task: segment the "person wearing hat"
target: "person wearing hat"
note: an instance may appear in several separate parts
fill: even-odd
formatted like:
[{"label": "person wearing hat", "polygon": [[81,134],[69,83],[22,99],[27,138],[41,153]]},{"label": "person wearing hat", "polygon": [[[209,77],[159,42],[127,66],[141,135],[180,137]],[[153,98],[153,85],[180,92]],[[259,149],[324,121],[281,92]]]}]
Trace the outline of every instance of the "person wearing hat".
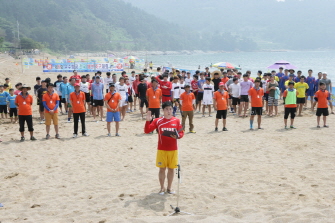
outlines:
[{"label": "person wearing hat", "polygon": [[222,131],[228,131],[228,129],[226,127],[226,121],[229,96],[228,92],[224,90],[225,86],[225,83],[221,82],[219,85],[219,90],[214,93],[213,97],[214,105],[214,109],[217,110],[216,118],[215,123],[215,131],[218,131],[218,125],[219,119],[223,119],[223,127]]},{"label": "person wearing hat", "polygon": [[81,81],[81,77],[82,76],[78,75],[77,70],[73,70],[73,74],[70,78],[70,79],[73,78],[75,79],[75,83],[78,83],[78,85]]},{"label": "person wearing hat", "polygon": [[86,131],[85,119],[86,107],[86,95],[83,91],[79,90],[81,89],[81,85],[77,83],[76,82],[74,86],[75,90],[74,92],[70,93],[69,99],[69,103],[71,104],[73,111],[73,115],[74,129],[73,138],[77,138],[78,134],[78,126],[79,120],[80,120],[82,128],[82,136],[88,136],[88,135]]},{"label": "person wearing hat", "polygon": [[7,116],[8,112],[7,103],[7,98],[11,95],[6,91],[4,91],[4,86],[2,85],[0,85],[0,108],[1,118],[4,119],[4,113],[5,115],[5,119],[9,118]]},{"label": "person wearing hat", "polygon": [[32,88],[26,85],[23,85],[18,89],[22,92],[15,98],[15,103],[18,108],[19,123],[20,127],[19,130],[21,134],[21,140],[19,141],[23,142],[25,139],[24,135],[24,131],[25,123],[27,123],[28,129],[30,133],[30,140],[36,140],[36,139],[33,135],[33,131],[34,131],[33,127],[32,110],[33,99],[32,95],[28,94],[28,91]]},{"label": "person wearing hat", "polygon": [[180,101],[182,113],[182,124],[184,132],[185,130],[185,125],[186,119],[188,116],[189,122],[189,132],[191,133],[195,133],[194,128],[193,121],[195,106],[195,98],[194,94],[190,91],[190,85],[185,85],[184,90],[185,88],[185,92],[183,92],[180,96]]},{"label": "person wearing hat", "polygon": [[47,136],[46,134],[46,139],[50,139],[50,130],[51,120],[53,121],[55,132],[56,133],[55,137],[56,139],[60,139],[59,133],[58,130],[59,130],[58,125],[58,109],[60,101],[58,94],[54,91],[54,86],[51,82],[48,86],[47,91],[48,92],[43,95],[42,101],[44,108],[46,130]]},{"label": "person wearing hat", "polygon": [[110,128],[111,122],[115,122],[115,126],[116,132],[115,136],[120,136],[119,133],[120,112],[119,108],[122,99],[120,94],[115,90],[115,84],[113,83],[112,82],[109,86],[109,93],[106,94],[104,98],[104,101],[107,108],[106,118],[108,134],[107,135],[109,138],[111,135],[111,126]]},{"label": "person wearing hat", "polygon": [[95,121],[97,109],[98,111],[99,109],[100,117],[101,122],[103,119],[103,108],[104,104],[103,100],[104,96],[103,95],[104,85],[100,80],[100,76],[96,75],[95,78],[94,83],[91,84],[91,90],[93,97],[93,117]]},{"label": "person wearing hat", "polygon": [[41,87],[37,90],[37,97],[39,108],[40,120],[40,124],[42,124],[44,120],[45,122],[44,112],[44,108],[42,100],[43,100],[43,95],[46,94],[48,89],[47,88],[47,84],[44,79],[43,81],[42,79],[41,83]]}]

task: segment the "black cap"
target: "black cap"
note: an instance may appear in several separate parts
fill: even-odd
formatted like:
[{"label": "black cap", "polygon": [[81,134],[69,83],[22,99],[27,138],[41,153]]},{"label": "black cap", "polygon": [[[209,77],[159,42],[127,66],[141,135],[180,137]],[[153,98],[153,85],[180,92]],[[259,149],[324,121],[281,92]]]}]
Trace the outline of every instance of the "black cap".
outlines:
[{"label": "black cap", "polygon": [[115,87],[115,84],[114,83],[110,83],[109,86],[110,87]]}]

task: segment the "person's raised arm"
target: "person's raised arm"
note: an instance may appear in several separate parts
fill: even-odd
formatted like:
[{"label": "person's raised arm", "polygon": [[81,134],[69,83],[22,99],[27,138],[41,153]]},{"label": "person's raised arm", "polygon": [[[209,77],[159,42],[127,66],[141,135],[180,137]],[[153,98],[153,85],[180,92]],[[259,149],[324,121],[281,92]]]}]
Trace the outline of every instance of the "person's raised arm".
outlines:
[{"label": "person's raised arm", "polygon": [[148,111],[146,117],[146,121],[145,125],[144,132],[147,134],[153,131],[157,128],[157,124],[156,119],[152,122],[151,122],[152,120],[152,116],[151,111]]}]

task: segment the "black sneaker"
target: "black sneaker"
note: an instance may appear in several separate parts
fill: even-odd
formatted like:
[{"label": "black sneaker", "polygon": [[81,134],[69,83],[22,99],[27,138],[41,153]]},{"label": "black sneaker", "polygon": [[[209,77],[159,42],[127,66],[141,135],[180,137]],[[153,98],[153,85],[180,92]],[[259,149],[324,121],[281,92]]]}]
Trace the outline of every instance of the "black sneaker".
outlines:
[{"label": "black sneaker", "polygon": [[221,130],[223,131],[227,131],[229,130],[225,127]]},{"label": "black sneaker", "polygon": [[25,141],[25,137],[21,137],[20,143],[21,142]]},{"label": "black sneaker", "polygon": [[216,126],[215,131],[218,131],[218,128]]},{"label": "black sneaker", "polygon": [[33,135],[32,137],[31,135],[30,140],[35,141],[36,139]]}]

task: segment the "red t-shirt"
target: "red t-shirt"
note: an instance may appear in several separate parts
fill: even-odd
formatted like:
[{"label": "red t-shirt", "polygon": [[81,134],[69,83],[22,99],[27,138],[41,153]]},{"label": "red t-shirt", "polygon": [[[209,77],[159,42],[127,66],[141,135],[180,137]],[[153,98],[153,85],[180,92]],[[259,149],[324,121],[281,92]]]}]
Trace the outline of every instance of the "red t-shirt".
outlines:
[{"label": "red t-shirt", "polygon": [[171,119],[167,119],[163,117],[154,119],[152,123],[151,124],[148,120],[145,125],[144,132],[147,134],[155,130],[156,129],[158,129],[158,145],[157,149],[159,150],[163,150],[168,151],[178,150],[177,139],[171,138],[173,137],[164,136],[162,135],[165,130],[168,131],[173,131],[177,130],[179,134],[179,138],[183,138],[184,134],[183,128],[179,119],[174,117],[171,117]]},{"label": "red t-shirt", "polygon": [[74,75],[70,77],[71,78],[69,79],[74,78],[76,79],[76,83],[80,83],[81,81],[81,76],[79,75]]},{"label": "red t-shirt", "polygon": [[[160,85],[160,89],[161,87],[163,97],[171,97],[171,95],[172,83],[168,81],[163,81],[158,78],[157,76],[156,78],[158,81]],[[166,88],[162,87],[164,86],[168,87]],[[149,86],[148,84],[148,88],[149,90]]]},{"label": "red t-shirt", "polygon": [[198,81],[192,80],[191,83],[191,87],[193,91],[194,92],[198,90]]}]

